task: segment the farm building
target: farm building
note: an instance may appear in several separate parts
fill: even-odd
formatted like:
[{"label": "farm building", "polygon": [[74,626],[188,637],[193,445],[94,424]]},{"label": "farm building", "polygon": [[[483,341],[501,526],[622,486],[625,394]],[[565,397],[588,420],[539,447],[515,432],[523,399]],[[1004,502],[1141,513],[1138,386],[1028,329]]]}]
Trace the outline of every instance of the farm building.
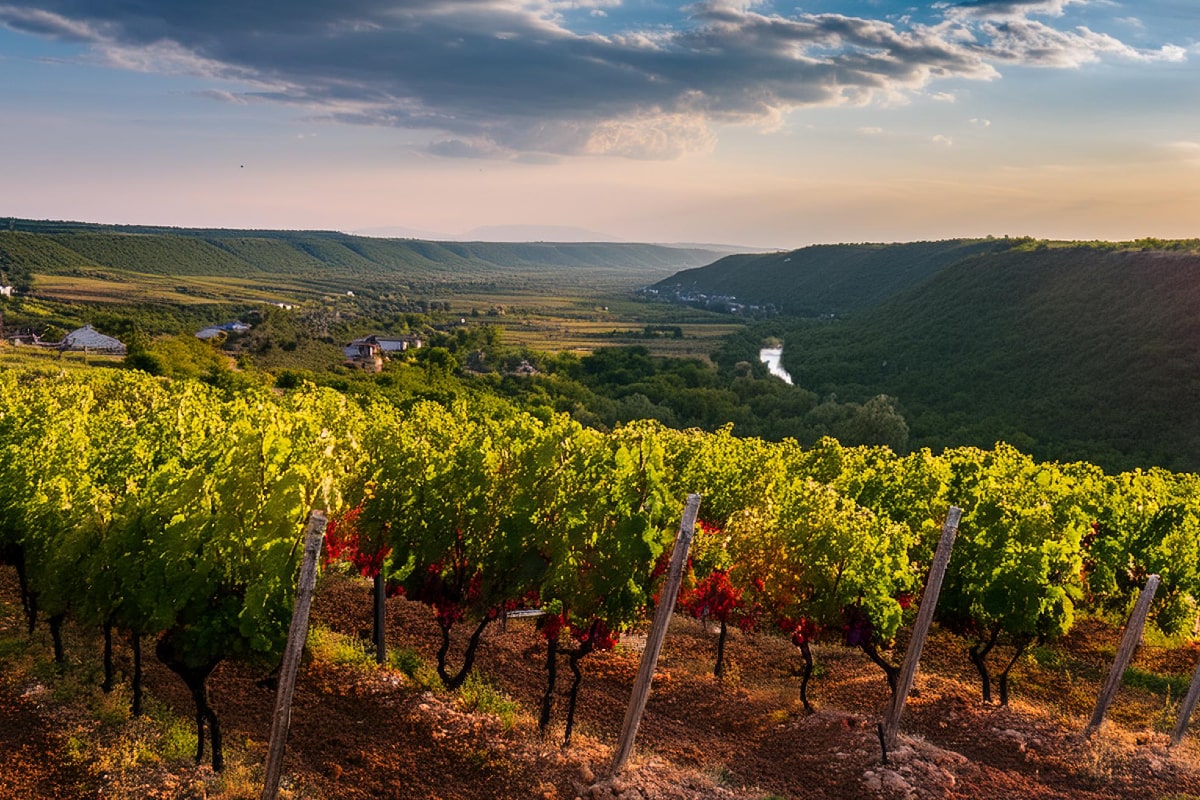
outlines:
[{"label": "farm building", "polygon": [[370,372],[378,372],[382,367],[382,360],[391,354],[422,347],[423,342],[415,336],[395,337],[388,337],[377,335],[371,335],[353,341],[343,349],[346,365],[363,368]]},{"label": "farm building", "polygon": [[126,346],[118,340],[100,333],[88,324],[71,332],[57,345],[58,349],[65,351],[79,351],[93,353],[121,355],[126,354]]},{"label": "farm building", "polygon": [[250,330],[251,326],[240,321],[232,321],[217,325],[209,326],[202,329],[195,334],[196,337],[203,340],[207,340],[217,338],[223,334],[227,335],[230,333],[242,333]]}]

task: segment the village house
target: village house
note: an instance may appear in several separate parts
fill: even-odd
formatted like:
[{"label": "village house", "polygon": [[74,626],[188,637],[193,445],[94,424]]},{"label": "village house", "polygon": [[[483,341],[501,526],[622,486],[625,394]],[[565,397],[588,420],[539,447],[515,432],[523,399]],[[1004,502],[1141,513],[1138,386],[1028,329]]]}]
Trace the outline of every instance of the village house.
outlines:
[{"label": "village house", "polygon": [[115,338],[102,334],[95,330],[90,323],[71,332],[57,345],[57,349],[63,351],[101,354],[126,355],[126,345]]},{"label": "village house", "polygon": [[422,347],[423,343],[421,339],[415,336],[390,337],[379,335],[371,335],[353,341],[343,349],[346,365],[361,368],[368,372],[379,372],[382,368],[383,360],[393,354]]}]

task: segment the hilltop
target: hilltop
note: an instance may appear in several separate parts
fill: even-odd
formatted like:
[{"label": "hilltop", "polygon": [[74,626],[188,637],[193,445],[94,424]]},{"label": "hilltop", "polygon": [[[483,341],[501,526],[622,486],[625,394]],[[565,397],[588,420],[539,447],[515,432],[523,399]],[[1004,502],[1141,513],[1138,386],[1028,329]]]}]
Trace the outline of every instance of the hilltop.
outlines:
[{"label": "hilltop", "polygon": [[873,307],[966,258],[1005,251],[1016,244],[1012,239],[988,239],[886,244],[857,244],[819,245],[787,252],[730,255],[710,264],[680,272],[653,285],[659,296],[682,298],[698,296],[735,298],[742,303],[771,307],[779,313],[801,317],[840,316]]},{"label": "hilltop", "polygon": [[37,274],[95,277],[114,271],[160,276],[241,278],[283,276],[308,279],[346,288],[363,281],[429,285],[504,280],[618,282],[633,288],[676,271],[716,261],[724,253],[702,249],[626,243],[546,242],[506,243],[476,242],[440,242],[410,239],[385,239],[325,231],[289,231],[175,228],[148,226],[115,226],[84,223],[8,219],[0,232],[0,262],[23,267]]},{"label": "hilltop", "polygon": [[902,244],[859,244],[816,246],[786,253],[735,256],[667,278],[654,286],[660,298],[709,307],[756,308],[774,313],[771,320],[730,339],[717,359],[728,364],[753,359],[766,336],[785,340],[784,366],[799,386],[823,398],[860,403],[885,394],[907,423],[911,447],[990,446],[1005,440],[1042,459],[1088,460],[1113,470],[1152,466],[1189,471],[1200,469],[1200,425],[1189,412],[1200,385],[1200,241],[1059,242],[995,238]]},{"label": "hilltop", "polygon": [[785,366],[802,387],[846,400],[886,394],[896,398],[909,426],[913,446],[990,445],[1005,439],[1042,459],[1089,460],[1111,469],[1157,465],[1179,470],[1200,470],[1200,424],[1191,410],[1200,387],[1200,364],[1196,357],[1200,334],[1200,254],[1186,249],[1127,250],[1092,243],[1053,247],[1032,245],[962,259],[923,283],[849,319],[823,323],[810,321],[791,326],[785,337]]}]

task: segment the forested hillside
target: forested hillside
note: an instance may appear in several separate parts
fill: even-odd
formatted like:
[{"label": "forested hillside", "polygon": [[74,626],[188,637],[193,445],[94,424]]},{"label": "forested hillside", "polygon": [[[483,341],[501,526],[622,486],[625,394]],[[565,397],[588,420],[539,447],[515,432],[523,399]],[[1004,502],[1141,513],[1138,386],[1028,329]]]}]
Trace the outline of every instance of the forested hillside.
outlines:
[{"label": "forested hillside", "polygon": [[1200,424],[1193,410],[1200,387],[1200,254],[1185,246],[1130,251],[1109,245],[1047,246],[1029,243],[1005,252],[964,260],[890,302],[845,321],[805,321],[786,334],[785,365],[800,386],[845,401],[887,394],[896,398],[909,425],[912,446],[989,445],[1006,440],[1042,458],[1090,460],[1114,469],[1153,464],[1188,470],[1200,469]]},{"label": "forested hillside", "polygon": [[455,282],[493,278],[498,275],[554,273],[588,270],[606,277],[624,276],[632,286],[648,282],[677,270],[709,263],[721,255],[712,251],[640,244],[608,243],[465,243],[359,237],[336,232],[207,230],[8,220],[0,234],[0,258],[42,274],[68,274],[81,269],[107,268],[154,275],[217,276],[289,275],[323,279],[365,278]]},{"label": "forested hillside", "polygon": [[788,252],[729,256],[709,265],[680,272],[654,285],[661,295],[682,297],[698,295],[734,297],[745,304],[772,305],[776,311],[796,317],[838,316],[874,306],[922,282],[951,265],[971,256],[1002,252],[1018,243],[1014,240],[980,240],[956,240],[899,244],[859,244],[821,245]]}]

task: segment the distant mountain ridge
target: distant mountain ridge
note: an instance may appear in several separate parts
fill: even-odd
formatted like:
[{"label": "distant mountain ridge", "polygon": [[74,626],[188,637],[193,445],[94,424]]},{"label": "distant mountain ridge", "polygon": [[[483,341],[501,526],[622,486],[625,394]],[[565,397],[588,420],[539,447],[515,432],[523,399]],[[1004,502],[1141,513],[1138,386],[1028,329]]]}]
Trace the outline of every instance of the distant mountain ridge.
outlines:
[{"label": "distant mountain ridge", "polygon": [[327,231],[200,229],[25,220],[0,218],[0,257],[29,266],[33,271],[59,275],[78,268],[105,267],[159,275],[246,276],[280,274],[319,277],[388,276],[432,282],[488,279],[492,275],[517,273],[534,276],[569,271],[598,270],[611,279],[623,278],[631,285],[642,285],[672,272],[714,261],[724,253],[696,248],[677,248],[638,243],[468,242],[441,242],[407,239],[384,239]]}]

